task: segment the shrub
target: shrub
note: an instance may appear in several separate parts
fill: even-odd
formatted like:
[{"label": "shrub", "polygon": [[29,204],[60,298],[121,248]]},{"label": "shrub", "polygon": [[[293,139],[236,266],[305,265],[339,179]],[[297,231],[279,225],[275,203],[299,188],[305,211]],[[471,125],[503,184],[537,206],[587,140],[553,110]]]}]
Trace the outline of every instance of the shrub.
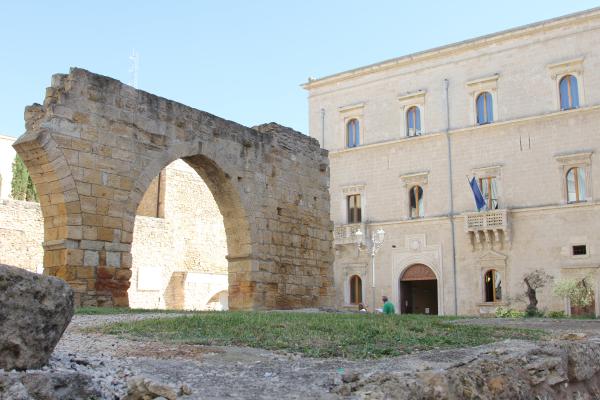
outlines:
[{"label": "shrub", "polygon": [[566,316],[564,311],[550,311],[547,313],[547,317],[552,318],[565,318]]},{"label": "shrub", "polygon": [[496,317],[503,318],[521,318],[525,317],[525,312],[516,310],[506,307],[499,306],[498,308],[497,306],[495,313]]},{"label": "shrub", "polygon": [[580,307],[586,307],[592,304],[594,298],[593,281],[590,276],[587,276],[582,279],[563,279],[558,281],[554,286],[554,293],[559,296],[569,299],[571,306]]}]

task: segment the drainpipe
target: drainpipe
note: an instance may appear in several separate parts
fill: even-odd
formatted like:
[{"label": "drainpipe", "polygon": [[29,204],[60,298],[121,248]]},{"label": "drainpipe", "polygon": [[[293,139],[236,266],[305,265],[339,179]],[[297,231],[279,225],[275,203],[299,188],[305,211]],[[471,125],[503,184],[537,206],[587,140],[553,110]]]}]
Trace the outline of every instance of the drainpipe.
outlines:
[{"label": "drainpipe", "polygon": [[321,148],[325,148],[325,109],[323,108],[320,109],[321,121],[321,131],[322,137],[321,144]]},{"label": "drainpipe", "polygon": [[453,191],[453,183],[452,179],[453,175],[452,170],[452,160],[451,137],[449,133],[450,129],[450,117],[449,94],[449,83],[448,79],[444,79],[444,90],[446,106],[446,131],[448,155],[448,169],[449,191],[449,214],[451,229],[452,253],[453,284],[454,288],[454,314],[458,315],[457,284],[456,261],[456,246],[455,231],[454,214]]}]

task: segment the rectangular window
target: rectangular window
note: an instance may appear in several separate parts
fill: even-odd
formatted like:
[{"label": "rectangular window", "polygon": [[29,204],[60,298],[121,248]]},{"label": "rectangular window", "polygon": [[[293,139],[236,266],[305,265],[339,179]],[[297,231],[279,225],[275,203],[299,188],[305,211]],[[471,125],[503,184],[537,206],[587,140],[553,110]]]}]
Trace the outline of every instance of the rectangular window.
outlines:
[{"label": "rectangular window", "polygon": [[353,223],[361,223],[361,201],[360,194],[356,194],[347,196],[347,209],[348,223],[352,224]]},{"label": "rectangular window", "polygon": [[497,195],[497,190],[496,177],[486,177],[479,179],[479,184],[484,200],[485,198],[486,206],[487,210],[499,209]]},{"label": "rectangular window", "polygon": [[573,246],[572,247],[572,253],[574,256],[577,255],[586,255],[587,253],[587,246],[585,245],[575,245]]}]

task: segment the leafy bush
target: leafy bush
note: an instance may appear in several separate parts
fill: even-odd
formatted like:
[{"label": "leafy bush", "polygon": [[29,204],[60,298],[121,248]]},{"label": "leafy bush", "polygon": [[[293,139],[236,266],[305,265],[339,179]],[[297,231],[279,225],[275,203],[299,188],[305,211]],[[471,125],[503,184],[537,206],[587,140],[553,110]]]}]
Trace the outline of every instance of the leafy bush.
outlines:
[{"label": "leafy bush", "polygon": [[550,311],[547,313],[547,317],[550,318],[565,318],[566,316],[565,312],[563,311]]},{"label": "leafy bush", "polygon": [[521,311],[520,311],[506,307],[499,306],[498,308],[497,306],[495,313],[496,317],[501,318],[521,318],[525,317],[525,312]]},{"label": "leafy bush", "polygon": [[586,307],[592,304],[594,297],[593,284],[593,280],[591,276],[587,276],[582,279],[563,279],[557,282],[556,283],[553,288],[555,295],[569,299],[571,306],[580,307]]}]

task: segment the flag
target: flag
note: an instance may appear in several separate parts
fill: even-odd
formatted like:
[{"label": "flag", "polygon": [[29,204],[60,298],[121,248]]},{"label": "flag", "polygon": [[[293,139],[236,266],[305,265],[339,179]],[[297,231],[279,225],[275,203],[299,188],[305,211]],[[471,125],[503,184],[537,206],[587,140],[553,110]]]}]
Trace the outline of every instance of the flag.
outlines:
[{"label": "flag", "polygon": [[486,207],[486,203],[484,198],[474,176],[469,182],[470,185],[473,192],[474,198],[478,211]]}]

